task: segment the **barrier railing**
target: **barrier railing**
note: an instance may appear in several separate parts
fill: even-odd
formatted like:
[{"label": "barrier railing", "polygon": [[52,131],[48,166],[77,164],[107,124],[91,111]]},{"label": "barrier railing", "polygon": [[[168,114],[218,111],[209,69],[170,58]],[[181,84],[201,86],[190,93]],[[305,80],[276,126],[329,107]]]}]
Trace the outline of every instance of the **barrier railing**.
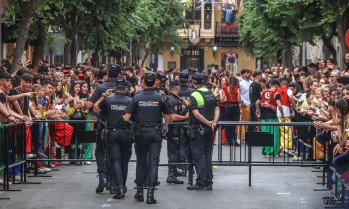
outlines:
[{"label": "barrier railing", "polygon": [[[322,184],[325,185],[326,181],[326,175],[330,177],[329,168],[330,156],[326,152],[326,145],[321,148],[314,146],[315,140],[316,130],[311,122],[262,122],[220,121],[217,126],[216,137],[217,135],[217,146],[214,145],[213,166],[249,166],[249,184],[251,187],[251,175],[253,166],[295,166],[308,167],[323,166]],[[53,141],[55,141],[56,134],[56,129],[60,129],[63,134],[63,144],[68,144],[65,140],[67,130],[66,129],[65,123],[74,124],[98,123],[101,121],[91,120],[66,120],[60,121],[40,120],[36,120],[32,126],[32,131],[35,127],[39,128],[40,124],[47,128]],[[18,139],[22,139],[21,153],[15,153],[21,157],[15,163],[33,163],[46,162],[50,163],[53,161],[63,162],[67,161],[72,162],[96,161],[92,159],[82,159],[76,155],[72,158],[68,159],[58,151],[55,159],[52,159],[52,153],[48,151],[48,159],[26,159],[24,147],[25,147],[25,139],[17,136]],[[188,168],[189,173],[188,178],[188,183],[193,185],[194,165],[191,159],[190,152],[186,162],[170,163],[161,163],[160,166],[175,166]],[[97,135],[97,130],[86,132],[86,130],[80,130],[82,134],[77,134],[75,144],[84,143],[92,143],[97,139],[92,137]],[[0,160],[0,167],[5,173],[17,164],[6,164],[9,160],[8,155],[4,154]],[[2,145],[0,142],[1,151],[6,149],[9,145],[8,137],[4,137]],[[317,162],[318,157],[316,155],[320,150],[327,160],[321,162]],[[228,134],[230,145],[225,146],[224,139],[224,132],[228,132]],[[185,122],[173,123],[184,127],[191,124]],[[63,127],[56,127],[58,123],[63,124]],[[4,190],[9,189],[7,185],[4,184]],[[35,139],[33,144],[38,144]],[[33,139],[37,138],[33,133]],[[50,150],[49,144],[46,148]],[[332,183],[327,181],[328,185]],[[282,145],[275,145],[279,143]]]},{"label": "barrier railing", "polygon": [[[26,183],[25,175],[26,169],[25,148],[26,144],[25,135],[25,123],[21,123],[19,124],[6,124],[0,126],[0,146],[1,150],[0,157],[0,173],[2,173],[3,179],[3,186],[2,191],[22,191],[20,190],[14,190],[9,188],[10,182],[12,179],[12,183]],[[15,173],[20,174],[20,182],[16,182]],[[8,198],[0,198],[1,199],[10,199]]]}]

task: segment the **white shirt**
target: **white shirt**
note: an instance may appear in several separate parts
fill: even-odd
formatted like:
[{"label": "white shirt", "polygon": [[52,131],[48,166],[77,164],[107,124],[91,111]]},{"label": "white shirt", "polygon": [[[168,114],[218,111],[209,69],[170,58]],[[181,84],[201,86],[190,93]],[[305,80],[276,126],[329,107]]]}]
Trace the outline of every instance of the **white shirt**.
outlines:
[{"label": "white shirt", "polygon": [[247,81],[247,80],[242,79],[239,84],[240,86],[240,93],[241,99],[244,103],[245,105],[250,106],[249,90],[250,86],[252,83],[252,81],[250,80]]}]

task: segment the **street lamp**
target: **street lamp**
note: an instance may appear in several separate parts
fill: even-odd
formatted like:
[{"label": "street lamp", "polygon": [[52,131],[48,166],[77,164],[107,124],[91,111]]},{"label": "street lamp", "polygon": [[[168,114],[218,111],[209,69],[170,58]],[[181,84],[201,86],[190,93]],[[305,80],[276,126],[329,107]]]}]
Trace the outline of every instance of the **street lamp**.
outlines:
[{"label": "street lamp", "polygon": [[171,56],[172,56],[175,50],[174,47],[171,47],[170,50]]},{"label": "street lamp", "polygon": [[215,56],[216,51],[217,53],[218,47],[217,45],[213,45],[212,51],[213,49],[213,53]]}]

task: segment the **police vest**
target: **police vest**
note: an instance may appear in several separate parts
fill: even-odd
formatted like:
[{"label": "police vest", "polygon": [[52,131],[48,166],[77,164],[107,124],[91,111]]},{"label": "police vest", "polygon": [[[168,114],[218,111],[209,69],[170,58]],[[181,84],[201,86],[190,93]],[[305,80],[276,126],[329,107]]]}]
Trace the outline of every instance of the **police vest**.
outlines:
[{"label": "police vest", "polygon": [[176,103],[175,108],[176,112],[172,112],[170,113],[181,115],[182,113],[182,108],[181,110],[182,106],[181,108],[182,103],[181,98],[178,97],[171,93],[169,93],[166,97],[166,102],[168,106],[169,104],[169,103],[174,101]]},{"label": "police vest", "polygon": [[117,93],[115,94],[111,94],[106,100],[106,110],[107,115],[106,116],[108,127],[108,128],[115,129],[130,129],[131,127],[130,123],[124,121],[122,118],[123,115],[127,106],[132,99],[124,94]]},{"label": "police vest", "polygon": [[143,124],[160,125],[162,122],[162,110],[161,105],[163,105],[163,99],[161,94],[155,92],[155,90],[151,88],[147,88],[149,89],[145,89],[134,97],[136,105],[136,111],[134,115],[135,122],[138,124]]},{"label": "police vest", "polygon": [[288,88],[286,87],[282,87],[280,88],[276,91],[280,94],[281,100],[281,104],[286,106],[290,107],[291,105],[288,94],[287,95]]},{"label": "police vest", "polygon": [[[178,94],[178,95],[180,98],[185,100],[189,102],[190,104],[190,96],[193,91],[193,90],[186,85],[182,85]],[[188,107],[183,104],[181,104],[181,108],[182,110],[180,115],[185,116],[188,111]]]},{"label": "police vest", "polygon": [[[214,110],[217,105],[217,101],[213,93],[205,87],[201,87],[199,88],[194,90],[194,91],[191,95],[196,101],[198,108],[199,113],[205,118],[210,121],[214,119]],[[190,123],[201,123],[193,116],[191,117],[190,118]]]},{"label": "police vest", "polygon": [[269,89],[262,91],[261,102],[261,107],[268,108],[272,109],[272,110],[276,111],[277,104],[276,103],[275,96],[277,93],[277,91]]}]

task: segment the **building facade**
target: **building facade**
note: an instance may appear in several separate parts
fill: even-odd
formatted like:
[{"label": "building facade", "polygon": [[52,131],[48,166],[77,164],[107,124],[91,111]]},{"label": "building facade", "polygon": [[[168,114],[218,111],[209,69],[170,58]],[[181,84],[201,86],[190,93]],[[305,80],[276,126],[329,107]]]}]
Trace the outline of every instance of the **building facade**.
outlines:
[{"label": "building facade", "polygon": [[234,75],[242,69],[247,68],[252,70],[256,70],[256,59],[245,54],[243,49],[240,44],[239,40],[238,25],[237,21],[238,15],[241,10],[241,4],[240,0],[195,0],[189,1],[191,4],[191,10],[187,10],[184,14],[190,24],[189,28],[177,30],[180,37],[188,41],[188,48],[181,49],[180,53],[176,53],[173,48],[163,52],[158,57],[158,70],[196,68],[200,71],[209,72],[216,72],[222,70],[230,70]]}]

